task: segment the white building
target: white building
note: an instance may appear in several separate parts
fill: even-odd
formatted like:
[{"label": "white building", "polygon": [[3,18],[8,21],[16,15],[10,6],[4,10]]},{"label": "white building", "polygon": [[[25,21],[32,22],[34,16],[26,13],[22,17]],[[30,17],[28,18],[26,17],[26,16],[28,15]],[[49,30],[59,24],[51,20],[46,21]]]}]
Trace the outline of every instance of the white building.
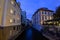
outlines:
[{"label": "white building", "polygon": [[32,19],[33,24],[40,24],[40,25],[44,23],[42,22],[53,19],[53,11],[46,8],[41,8],[39,9],[33,14]]}]

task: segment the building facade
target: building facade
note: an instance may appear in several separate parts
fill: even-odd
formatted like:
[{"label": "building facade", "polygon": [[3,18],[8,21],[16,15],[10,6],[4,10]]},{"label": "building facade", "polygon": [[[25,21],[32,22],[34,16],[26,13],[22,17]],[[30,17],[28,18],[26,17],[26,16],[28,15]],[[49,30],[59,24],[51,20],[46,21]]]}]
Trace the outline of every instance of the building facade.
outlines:
[{"label": "building facade", "polygon": [[41,8],[39,9],[33,14],[32,19],[33,24],[38,24],[42,25],[44,21],[50,20],[53,19],[53,11],[48,9],[49,8]]},{"label": "building facade", "polygon": [[32,27],[32,21],[28,19],[26,19],[26,23],[27,27]]},{"label": "building facade", "polygon": [[0,40],[7,40],[16,38],[17,34],[20,32],[21,28],[21,25],[20,27],[21,23],[21,20],[20,7],[19,3],[16,2],[16,0],[0,0]]},{"label": "building facade", "polygon": [[26,11],[21,11],[21,20],[22,30],[24,31],[26,28]]},{"label": "building facade", "polygon": [[21,18],[22,24],[26,24],[26,11],[21,11]]}]

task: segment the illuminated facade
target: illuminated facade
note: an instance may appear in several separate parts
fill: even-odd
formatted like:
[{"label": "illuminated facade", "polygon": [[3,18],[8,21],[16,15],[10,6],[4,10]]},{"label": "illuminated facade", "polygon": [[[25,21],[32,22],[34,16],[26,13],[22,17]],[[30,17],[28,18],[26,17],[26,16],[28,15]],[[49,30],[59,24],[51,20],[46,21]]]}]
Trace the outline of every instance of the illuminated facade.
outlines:
[{"label": "illuminated facade", "polygon": [[20,32],[21,28],[20,24],[21,26],[21,20],[20,7],[19,3],[16,2],[16,0],[0,0],[0,40],[7,40],[12,38],[12,39],[16,38],[18,33]]},{"label": "illuminated facade", "polygon": [[33,14],[32,19],[33,24],[43,24],[44,21],[53,19],[53,11],[46,8],[41,8],[39,9]]}]

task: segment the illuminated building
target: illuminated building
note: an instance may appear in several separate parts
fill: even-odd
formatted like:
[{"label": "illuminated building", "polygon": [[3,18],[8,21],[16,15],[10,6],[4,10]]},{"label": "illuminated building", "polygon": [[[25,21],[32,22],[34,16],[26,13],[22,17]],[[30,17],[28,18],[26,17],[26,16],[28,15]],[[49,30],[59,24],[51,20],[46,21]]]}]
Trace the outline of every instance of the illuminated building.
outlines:
[{"label": "illuminated building", "polygon": [[33,14],[32,19],[33,24],[41,24],[39,25],[43,24],[44,21],[53,19],[53,11],[48,9],[49,8],[41,8],[39,9]]},{"label": "illuminated building", "polygon": [[21,31],[21,25],[20,27],[21,23],[21,20],[20,7],[19,3],[16,2],[16,0],[0,0],[0,40],[7,40],[16,38],[18,33]]}]

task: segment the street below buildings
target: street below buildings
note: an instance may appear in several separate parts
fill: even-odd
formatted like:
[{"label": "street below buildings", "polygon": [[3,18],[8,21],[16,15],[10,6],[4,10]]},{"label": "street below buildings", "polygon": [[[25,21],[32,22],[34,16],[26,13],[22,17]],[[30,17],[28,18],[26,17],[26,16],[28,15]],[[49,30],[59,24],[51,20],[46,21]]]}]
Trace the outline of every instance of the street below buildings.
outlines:
[{"label": "street below buildings", "polygon": [[31,27],[31,28],[26,29],[22,34],[18,36],[15,40],[49,40],[43,36],[42,33]]}]

